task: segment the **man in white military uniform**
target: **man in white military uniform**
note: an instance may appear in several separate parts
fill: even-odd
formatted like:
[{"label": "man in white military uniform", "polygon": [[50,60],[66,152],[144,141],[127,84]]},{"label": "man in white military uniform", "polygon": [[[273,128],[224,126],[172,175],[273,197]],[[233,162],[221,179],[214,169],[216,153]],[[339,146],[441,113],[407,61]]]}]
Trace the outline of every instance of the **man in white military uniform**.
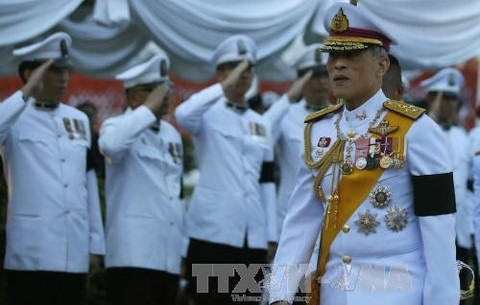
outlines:
[{"label": "man in white military uniform", "polygon": [[71,44],[71,37],[64,33],[55,33],[42,41],[13,51],[15,55],[21,57],[22,61],[19,67],[19,75],[26,84],[0,104],[0,147],[4,164],[4,171],[9,190],[9,199],[6,229],[7,239],[5,262],[8,304],[82,304],[85,297],[85,275],[89,269],[89,254],[104,255],[103,230],[95,175],[87,163],[87,151],[91,145],[88,119],[85,114],[72,107],[60,103],[68,84],[69,70],[68,50]]},{"label": "man in white military uniform", "polygon": [[[296,182],[295,180],[299,165],[302,161],[300,158],[300,153],[302,149],[302,145],[304,120],[307,115],[315,111],[328,107],[330,103],[328,99],[330,94],[330,87],[325,65],[327,57],[327,55],[321,53],[321,44],[311,44],[305,51],[295,64],[299,79],[309,72],[311,75],[302,86],[301,90],[303,97],[299,102],[291,105],[281,121],[279,131],[273,131],[275,138],[279,145],[280,182],[278,198],[278,221],[277,226],[280,231],[288,208],[287,204]],[[319,150],[325,147],[326,142],[320,141],[317,144]],[[287,95],[281,97],[285,99]]]},{"label": "man in white military uniform", "polygon": [[469,165],[471,160],[470,153],[471,149],[467,132],[458,120],[458,115],[460,104],[459,96],[464,83],[464,78],[460,72],[454,68],[445,68],[440,71],[430,78],[422,81],[420,85],[427,89],[428,94],[426,100],[427,105],[429,109],[429,114],[441,127],[447,142],[447,146],[449,157],[452,163],[454,179],[456,204],[457,209],[456,220],[457,259],[467,262],[471,260],[469,254],[473,246],[471,237],[473,234],[473,202],[469,201],[467,194],[467,184],[469,169]]},{"label": "man in white military uniform", "polygon": [[109,304],[174,304],[178,287],[181,259],[184,206],[181,196],[181,180],[183,169],[182,137],[172,125],[161,119],[169,110],[171,92],[168,84],[169,80],[167,72],[169,61],[165,55],[156,55],[146,62],[139,64],[116,76],[117,79],[122,80],[126,91],[128,107],[124,114],[107,120],[101,126],[99,141],[99,146],[106,159],[106,190],[107,212],[106,232],[107,252],[105,263],[107,270],[107,298]]},{"label": "man in white military uniform", "polygon": [[[245,94],[251,85],[255,60],[256,46],[251,39],[243,35],[235,35],[222,42],[215,51],[212,60],[217,69],[216,75],[217,83],[193,95],[176,109],[175,115],[179,124],[193,135],[196,155],[200,172],[200,177],[193,194],[187,215],[187,229],[190,241],[187,257],[187,265],[192,276],[190,282],[197,304],[229,304],[233,302],[230,294],[222,293],[212,276],[208,293],[197,293],[197,285],[202,279],[195,277],[197,264],[236,263],[245,264],[266,262],[269,243],[276,242],[277,234],[275,223],[275,186],[273,182],[272,167],[273,152],[269,125],[263,117],[246,107]],[[237,282],[230,278],[230,292]]]},{"label": "man in white military uniform", "polygon": [[[326,13],[325,26],[330,33],[323,48],[329,55],[327,66],[333,94],[344,102],[313,114],[306,118],[305,135],[305,163],[300,166],[296,186],[293,192],[274,263],[270,292],[270,301],[275,304],[289,304],[304,273],[293,270],[300,265],[308,263],[315,241],[320,238],[320,252],[316,274],[311,280],[312,295],[309,304],[370,304],[450,305],[459,303],[459,283],[455,258],[455,204],[452,171],[442,133],[435,122],[423,114],[424,110],[402,102],[389,101],[381,90],[382,78],[389,66],[387,52],[393,40],[366,12],[348,3],[335,3]],[[331,139],[326,151],[320,155],[316,154],[317,144],[320,138]]]}]

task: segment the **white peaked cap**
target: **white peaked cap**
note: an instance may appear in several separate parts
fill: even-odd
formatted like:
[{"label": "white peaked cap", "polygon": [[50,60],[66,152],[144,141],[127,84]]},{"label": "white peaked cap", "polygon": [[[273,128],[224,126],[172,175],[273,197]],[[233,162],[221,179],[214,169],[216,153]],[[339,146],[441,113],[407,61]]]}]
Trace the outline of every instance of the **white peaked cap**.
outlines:
[{"label": "white peaked cap", "polygon": [[243,35],[235,35],[228,38],[221,43],[216,49],[212,57],[212,62],[216,67],[223,63],[239,61],[247,60],[253,64],[256,62],[256,56],[257,48],[255,43],[252,39],[247,36]]},{"label": "white peaked cap", "polygon": [[139,85],[165,81],[169,79],[168,75],[168,71],[170,66],[169,60],[167,56],[162,54],[163,55],[157,55],[153,57],[146,62],[136,65],[125,71],[115,76],[116,79],[123,81],[124,87],[129,88]]},{"label": "white peaked cap", "polygon": [[421,86],[427,89],[428,92],[446,92],[455,94],[459,94],[464,85],[464,78],[461,72],[454,68],[445,68],[440,71],[430,78],[425,80],[420,83]]},{"label": "white peaked cap", "polygon": [[[58,32],[51,35],[39,42],[16,49],[13,51],[13,55],[19,57],[24,61],[42,60],[46,60],[51,58],[58,59],[67,59],[68,57],[69,50],[72,44],[72,40],[71,36],[66,33],[62,32]],[[70,63],[67,61],[64,62],[58,61],[56,62],[58,65],[62,65],[68,66]]]},{"label": "white peaked cap", "polygon": [[322,45],[317,43],[308,46],[303,53],[297,60],[294,64],[297,70],[302,70],[319,66],[320,67],[325,67],[326,63],[328,59],[328,53],[322,53]]}]

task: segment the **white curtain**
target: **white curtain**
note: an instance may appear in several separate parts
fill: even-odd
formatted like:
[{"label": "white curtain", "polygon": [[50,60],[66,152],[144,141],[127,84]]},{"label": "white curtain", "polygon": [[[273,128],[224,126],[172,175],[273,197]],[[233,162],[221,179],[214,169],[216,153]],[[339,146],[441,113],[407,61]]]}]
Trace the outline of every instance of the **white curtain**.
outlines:
[{"label": "white curtain", "polygon": [[[70,14],[81,4],[83,0],[0,0],[0,75],[15,75],[18,62],[11,54],[13,48],[60,30],[70,33],[74,41],[71,55],[76,70],[94,77],[110,77],[151,55],[152,51],[145,52],[146,43],[151,40],[167,52],[171,59],[173,73],[184,80],[201,81],[211,78],[214,72],[210,62],[211,56],[217,45],[230,35],[241,33],[248,35],[258,44],[258,61],[257,70],[261,80],[280,81],[290,79],[295,76],[287,58],[292,58],[301,51],[301,35],[308,30],[323,36],[327,35],[323,27],[323,16],[329,5],[339,0],[126,0],[96,0],[93,9],[81,20],[71,18]],[[376,19],[399,41],[399,46],[392,46],[392,53],[397,56],[405,69],[436,68],[457,64],[480,54],[480,0],[359,0],[359,8],[371,11]]]},{"label": "white curtain", "polygon": [[268,66],[261,63],[266,57],[278,56],[299,33],[301,33],[315,11],[319,0],[244,0],[240,1],[222,0],[185,0],[181,1],[171,0],[145,0],[141,1],[129,1],[133,20],[158,44],[165,49],[172,59],[172,66],[175,72],[179,77],[189,80],[204,80],[209,78],[214,74],[210,62],[213,52],[218,44],[232,34],[242,33],[248,35],[256,42],[258,47],[257,56],[260,62],[258,72],[273,77],[278,74],[268,73]]},{"label": "white curtain", "polygon": [[111,77],[123,71],[127,67],[132,65],[132,59],[142,60],[138,56],[149,40],[136,26],[132,24],[124,23],[120,26],[114,27],[105,26],[95,22],[92,15],[88,15],[82,22],[76,22],[69,19],[64,19],[55,30],[68,32],[73,38],[73,45],[70,54],[76,70],[82,73],[106,78]]},{"label": "white curtain", "polygon": [[31,39],[41,34],[54,26],[75,10],[84,0],[2,0],[0,3],[0,47],[8,46]]}]

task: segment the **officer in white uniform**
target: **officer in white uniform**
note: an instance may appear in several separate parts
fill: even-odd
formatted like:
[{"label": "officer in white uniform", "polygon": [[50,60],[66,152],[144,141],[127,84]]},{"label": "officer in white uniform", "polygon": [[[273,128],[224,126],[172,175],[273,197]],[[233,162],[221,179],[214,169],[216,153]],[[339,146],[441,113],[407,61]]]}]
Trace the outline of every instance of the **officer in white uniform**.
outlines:
[{"label": "officer in white uniform", "polygon": [[[455,259],[455,202],[452,170],[443,136],[437,124],[423,113],[423,109],[401,102],[389,101],[381,90],[382,76],[389,67],[387,52],[393,40],[366,12],[348,3],[336,3],[327,10],[324,24],[330,34],[323,48],[329,55],[327,66],[333,94],[345,102],[312,114],[306,118],[304,162],[300,167],[275,259],[270,290],[270,302],[289,305],[303,274],[299,265],[308,264],[315,241],[320,238],[320,255],[315,276],[311,278],[312,297],[308,304],[370,304],[409,304],[416,305],[439,304],[458,304],[460,292]],[[330,139],[327,149],[317,154],[319,139]]]},{"label": "officer in white uniform", "polygon": [[[192,134],[200,173],[200,177],[193,194],[187,215],[187,231],[190,241],[187,257],[187,268],[192,268],[192,264],[236,263],[246,264],[253,263],[265,263],[267,258],[267,247],[277,240],[275,200],[275,186],[273,182],[272,165],[273,154],[271,132],[268,122],[261,116],[248,108],[245,101],[245,94],[251,85],[254,69],[256,48],[255,44],[249,37],[242,35],[235,35],[222,42],[215,50],[212,61],[217,69],[216,73],[217,83],[193,95],[176,109],[175,116],[180,125]],[[221,295],[222,289],[217,289],[217,284],[212,282],[207,293],[194,293],[197,304],[229,304],[233,302],[230,294]],[[195,269],[190,269],[190,274],[195,274],[189,280],[193,292],[197,291]],[[239,282],[230,278],[230,290]]]},{"label": "officer in white uniform", "polygon": [[456,219],[456,225],[457,259],[467,262],[470,261],[469,253],[473,246],[471,237],[473,234],[473,203],[467,195],[467,184],[469,169],[469,165],[471,161],[471,149],[467,132],[458,120],[458,111],[460,107],[460,103],[459,96],[464,83],[464,78],[460,72],[454,68],[445,68],[440,71],[430,78],[421,82],[421,86],[427,89],[428,94],[426,100],[429,110],[429,115],[433,117],[442,128],[442,130],[447,140],[447,147],[450,159],[452,163],[455,187],[455,193],[457,210]]},{"label": "officer in white uniform", "polygon": [[181,180],[183,169],[182,137],[171,124],[161,119],[168,112],[170,103],[170,93],[168,73],[169,61],[165,55],[156,55],[146,62],[139,64],[116,76],[117,79],[122,80],[126,91],[128,107],[124,114],[104,121],[100,129],[99,146],[106,159],[106,192],[107,214],[106,231],[107,253],[105,263],[107,270],[107,298],[109,304],[174,304],[179,280],[183,231],[184,204],[181,198]]},{"label": "officer in white uniform", "polygon": [[0,104],[0,149],[4,163],[4,173],[8,184],[9,196],[6,230],[6,245],[5,268],[7,272],[7,296],[9,304],[82,304],[85,297],[85,276],[89,269],[89,254],[104,255],[103,229],[99,205],[96,178],[87,161],[87,152],[91,144],[88,118],[81,111],[60,102],[68,85],[70,64],[68,58],[68,50],[72,41],[67,33],[56,33],[40,42],[14,50],[14,55],[21,57],[19,73],[25,85]]},{"label": "officer in white uniform", "polygon": [[[280,231],[288,208],[287,204],[296,182],[295,180],[299,165],[302,161],[300,158],[300,153],[302,149],[302,145],[304,120],[307,115],[315,111],[328,107],[330,103],[328,99],[330,94],[330,87],[325,65],[326,64],[327,54],[322,54],[320,44],[311,44],[300,57],[295,64],[297,72],[298,78],[301,78],[310,71],[311,75],[303,85],[302,92],[303,98],[297,103],[291,105],[281,121],[278,131],[274,131],[275,140],[279,146],[280,182],[278,198],[278,221],[277,225]],[[281,98],[285,99],[289,95],[285,95]],[[324,143],[316,143],[321,147]]]}]

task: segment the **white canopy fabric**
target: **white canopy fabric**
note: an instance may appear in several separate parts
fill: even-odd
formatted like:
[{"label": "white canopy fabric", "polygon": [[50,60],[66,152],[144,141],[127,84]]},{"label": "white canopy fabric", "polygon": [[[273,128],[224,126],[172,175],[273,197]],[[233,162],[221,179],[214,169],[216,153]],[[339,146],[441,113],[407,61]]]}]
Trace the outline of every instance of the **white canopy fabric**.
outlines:
[{"label": "white canopy fabric", "polygon": [[[204,80],[214,74],[210,61],[216,46],[231,35],[239,33],[249,35],[256,43],[258,48],[257,55],[259,62],[259,72],[261,77],[263,72],[269,70],[260,62],[273,55],[278,55],[303,29],[315,11],[319,0],[277,0],[273,1],[245,0],[240,1],[220,0],[194,0],[172,1],[142,0],[130,2],[132,17],[139,26],[161,47],[166,50],[172,59],[172,66],[179,77],[189,80]],[[174,68],[181,65],[180,69]]]},{"label": "white canopy fabric", "polygon": [[0,3],[0,47],[12,45],[35,37],[45,32],[57,24],[75,10],[84,0],[2,0]]},{"label": "white canopy fabric", "polygon": [[[18,61],[10,54],[14,47],[26,44],[59,30],[68,32],[73,38],[72,60],[76,70],[94,77],[109,78],[131,66],[134,62],[152,54],[144,51],[148,41],[152,41],[166,51],[171,59],[173,73],[178,77],[188,81],[203,81],[213,77],[213,68],[210,63],[211,55],[218,44],[230,35],[242,33],[250,36],[258,45],[258,74],[262,80],[277,81],[288,80],[295,76],[289,63],[302,49],[302,34],[308,30],[324,37],[323,16],[327,8],[337,0],[244,0],[240,1],[224,0],[96,0],[93,8],[86,17],[79,20],[68,16],[81,5],[82,0],[1,0],[0,5],[0,75],[15,75]],[[371,12],[401,44],[392,47],[392,53],[398,57],[404,68],[437,68],[457,64],[480,54],[480,0],[359,0],[359,7]]]}]

